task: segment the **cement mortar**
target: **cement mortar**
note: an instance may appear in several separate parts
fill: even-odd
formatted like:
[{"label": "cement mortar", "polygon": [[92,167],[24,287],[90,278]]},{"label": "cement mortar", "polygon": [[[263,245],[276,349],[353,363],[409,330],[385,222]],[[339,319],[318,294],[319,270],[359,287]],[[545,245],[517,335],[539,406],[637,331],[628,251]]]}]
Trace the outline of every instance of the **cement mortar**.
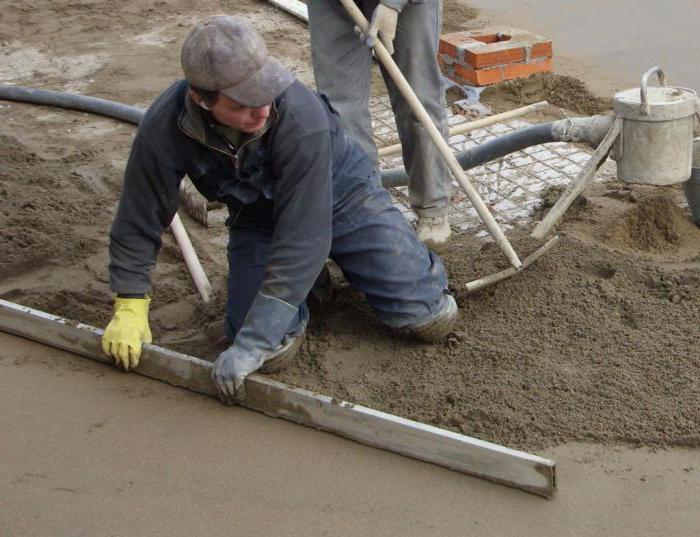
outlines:
[{"label": "cement mortar", "polygon": [[[620,193],[615,184],[608,192],[588,198],[584,207],[578,207],[571,222],[564,225],[563,243],[524,273],[485,291],[468,296],[463,283],[507,267],[496,245],[460,236],[445,257],[452,287],[461,308],[459,327],[442,345],[420,345],[394,339],[377,326],[361,298],[348,289],[341,292],[336,305],[315,315],[311,336],[299,364],[290,372],[279,376],[280,380],[509,446],[535,448],[576,440],[643,445],[698,445],[700,416],[697,341],[700,312],[700,230],[691,225],[683,212],[667,198],[654,197],[629,206],[617,201],[619,213],[613,216],[610,197]],[[528,239],[515,239],[515,248],[524,255],[536,248]]]},{"label": "cement mortar", "polygon": [[[588,193],[566,217],[562,244],[523,274],[477,294],[466,295],[465,282],[507,267],[495,245],[460,236],[445,257],[452,288],[461,307],[459,329],[444,343],[428,346],[396,338],[379,326],[361,297],[344,287],[330,305],[314,305],[312,322],[298,364],[279,378],[292,384],[515,447],[535,448],[575,440],[642,445],[698,445],[700,420],[697,340],[700,323],[700,231],[688,224],[678,189],[634,190],[613,182]],[[102,327],[111,316],[111,296],[107,284],[106,241],[134,128],[83,114],[2,102],[0,169],[0,297]],[[235,5],[203,1],[195,13],[190,2],[129,2],[118,10],[108,3],[38,2],[12,4],[0,25],[0,36],[47,48],[59,56],[109,52],[111,60],[87,74],[85,93],[133,104],[146,104],[179,75],[179,42],[193,20]],[[212,307],[203,308],[176,247],[168,234],[155,271],[151,322],[157,344],[213,360],[221,347],[213,343],[220,328],[226,270],[223,214],[212,213],[213,229],[201,229],[185,216],[184,220],[218,295]],[[235,2],[236,9],[254,21],[263,21],[271,51],[309,80],[308,53],[305,27],[263,2]],[[8,80],[60,90],[74,82],[70,71],[47,70]],[[522,256],[536,247],[517,232],[512,238]],[[152,33],[156,18],[161,31]]]},{"label": "cement mortar", "polygon": [[81,357],[0,333],[0,401],[2,432],[0,467],[0,535],[11,537],[112,537],[116,535],[170,537],[252,535],[279,536],[418,537],[445,535],[540,537],[554,535],[637,537],[644,536],[685,537],[696,534],[700,453],[692,449],[655,450],[583,445],[562,446],[543,454],[557,461],[558,493],[552,501],[303,427],[234,407],[142,377],[124,374]]}]

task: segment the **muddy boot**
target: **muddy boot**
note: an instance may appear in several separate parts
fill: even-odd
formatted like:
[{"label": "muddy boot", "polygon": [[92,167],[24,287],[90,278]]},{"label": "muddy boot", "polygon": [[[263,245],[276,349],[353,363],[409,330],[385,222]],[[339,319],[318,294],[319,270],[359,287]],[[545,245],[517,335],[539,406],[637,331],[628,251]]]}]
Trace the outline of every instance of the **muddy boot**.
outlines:
[{"label": "muddy boot", "polygon": [[445,250],[451,235],[451,229],[449,223],[449,219],[447,215],[442,216],[428,217],[419,217],[417,225],[416,232],[420,241],[424,243],[429,249],[437,253]]},{"label": "muddy boot", "polygon": [[305,337],[305,332],[295,336],[285,335],[282,343],[271,356],[266,359],[263,364],[258,370],[261,373],[274,373],[279,372],[287,368],[298,353]]},{"label": "muddy boot", "polygon": [[439,313],[432,319],[424,324],[409,326],[398,329],[399,333],[428,343],[435,342],[445,338],[449,333],[453,331],[458,315],[458,307],[454,299],[451,295],[445,294],[442,306]]}]

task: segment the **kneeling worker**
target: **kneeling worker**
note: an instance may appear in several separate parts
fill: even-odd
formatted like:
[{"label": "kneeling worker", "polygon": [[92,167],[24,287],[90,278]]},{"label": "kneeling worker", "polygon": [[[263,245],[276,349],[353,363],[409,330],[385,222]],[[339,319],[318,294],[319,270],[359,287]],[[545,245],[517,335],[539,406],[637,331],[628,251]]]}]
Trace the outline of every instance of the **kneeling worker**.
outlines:
[{"label": "kneeling worker", "polygon": [[114,315],[103,336],[103,349],[125,370],[138,366],[142,341],[152,341],[148,321],[150,278],[163,233],[177,211],[180,182],[186,173],[206,198],[228,204],[229,266],[226,323],[231,346],[217,357],[211,376],[222,394],[238,401],[245,397],[245,377],[254,371],[279,370],[298,351],[308,319],[307,296],[328,257],[335,261],[353,287],[364,293],[382,323],[399,331],[430,342],[448,334],[457,317],[457,305],[448,291],[443,263],[422,244],[381,185],[377,167],[339,124],[338,117],[326,99],[310,91],[268,53],[264,41],[254,28],[238,16],[215,16],[198,23],[186,37],[182,50],[182,66],[186,79],[175,83],[153,102],[140,125],[129,156],[122,195],[110,234],[110,286],[116,295]]}]

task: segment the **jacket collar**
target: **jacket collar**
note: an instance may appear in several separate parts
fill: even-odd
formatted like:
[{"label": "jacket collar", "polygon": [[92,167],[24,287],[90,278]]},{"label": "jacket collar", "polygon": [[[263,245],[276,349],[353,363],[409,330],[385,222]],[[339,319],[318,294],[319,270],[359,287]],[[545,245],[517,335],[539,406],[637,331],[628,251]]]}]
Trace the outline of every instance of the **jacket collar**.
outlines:
[{"label": "jacket collar", "polygon": [[[227,145],[222,138],[222,134],[216,132],[212,132],[212,128],[208,126],[214,122],[213,118],[207,117],[208,113],[195,104],[187,90],[184,98],[185,103],[178,120],[178,127],[198,142],[204,145],[234,156],[236,148],[232,148]],[[277,105],[273,101],[271,112],[264,130],[268,131],[270,128],[278,119]],[[241,139],[242,144],[248,139],[248,135],[244,135]]]}]

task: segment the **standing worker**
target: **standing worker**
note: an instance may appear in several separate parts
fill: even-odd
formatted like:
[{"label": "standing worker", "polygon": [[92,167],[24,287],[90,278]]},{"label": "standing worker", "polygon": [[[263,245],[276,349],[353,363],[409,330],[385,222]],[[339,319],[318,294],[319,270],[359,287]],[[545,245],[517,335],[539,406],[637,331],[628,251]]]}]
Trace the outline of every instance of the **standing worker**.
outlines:
[{"label": "standing worker", "polygon": [[133,142],[126,170],[123,191],[110,235],[110,286],[116,295],[114,315],[103,336],[103,349],[125,370],[138,366],[142,341],[151,342],[148,320],[150,278],[163,233],[177,211],[180,181],[186,173],[209,201],[221,201],[229,207],[229,266],[226,323],[231,346],[219,355],[213,367],[213,379],[223,396],[241,400],[245,395],[245,376],[257,370],[279,370],[296,354],[309,318],[305,300],[328,256],[336,262],[352,286],[364,293],[382,323],[400,332],[429,342],[443,337],[453,328],[458,306],[448,291],[443,262],[422,244],[381,185],[377,167],[339,125],[337,115],[326,101],[308,89],[269,54],[262,38],[253,27],[239,17],[215,16],[198,23],[187,36],[182,47],[182,66],[186,79],[173,84],[150,105]]},{"label": "standing worker", "polygon": [[[371,158],[377,162],[377,150],[373,138],[369,102],[372,65],[372,47],[376,38],[380,38],[433,121],[445,138],[447,134],[446,108],[441,72],[437,62],[437,55],[442,17],[442,0],[354,0],[371,24],[365,44],[357,37],[352,20],[338,0],[309,0],[308,9],[313,67],[318,92],[327,95],[340,116],[342,125],[354,135]],[[414,114],[391,78],[382,66],[382,74],[387,87],[402,147],[403,159],[409,178],[409,194],[411,206],[418,216],[417,232],[419,237],[429,248],[439,251],[445,247],[451,234],[448,216],[451,188],[451,175],[433,142]]]}]

